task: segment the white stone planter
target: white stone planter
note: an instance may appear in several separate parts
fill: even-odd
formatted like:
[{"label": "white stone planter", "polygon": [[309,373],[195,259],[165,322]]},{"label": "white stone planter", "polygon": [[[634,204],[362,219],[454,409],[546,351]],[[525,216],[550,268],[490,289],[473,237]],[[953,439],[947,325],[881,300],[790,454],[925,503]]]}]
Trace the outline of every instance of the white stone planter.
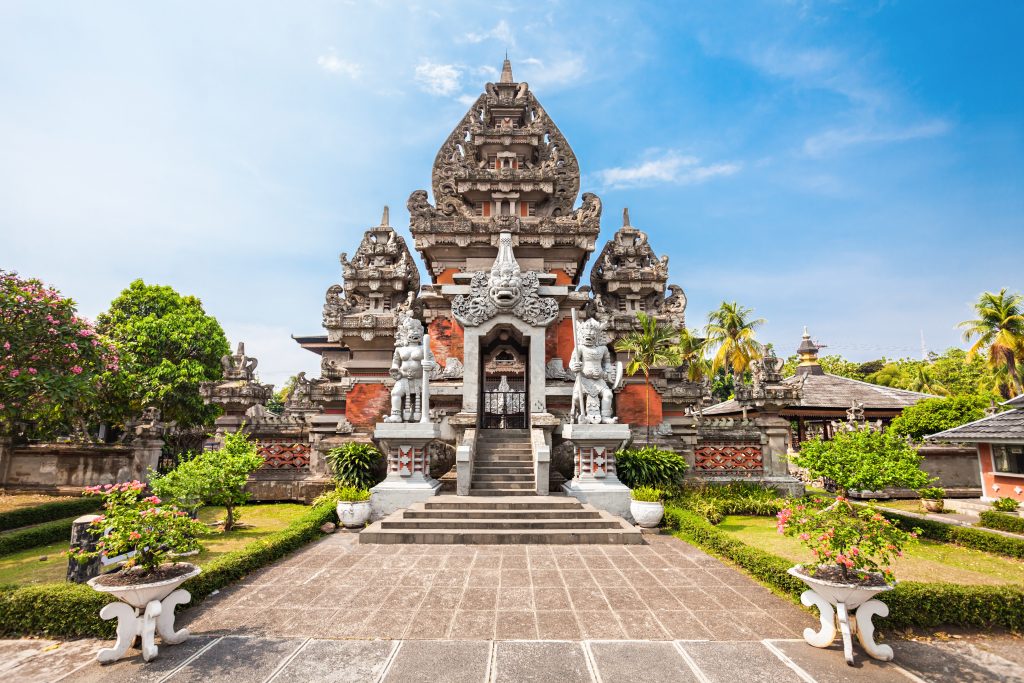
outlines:
[{"label": "white stone planter", "polygon": [[650,502],[630,500],[630,512],[637,525],[644,528],[656,528],[660,523],[664,514],[664,505],[661,501],[655,502]]},{"label": "white stone planter", "polygon": [[370,517],[371,513],[371,504],[369,500],[366,501],[354,502],[342,501],[337,503],[336,509],[339,520],[342,525],[347,528],[363,528]]},{"label": "white stone planter", "polygon": [[99,576],[87,582],[95,591],[111,594],[120,601],[106,605],[100,610],[100,617],[105,620],[117,618],[117,640],[113,648],[102,648],[97,654],[97,660],[104,663],[115,661],[125,654],[137,637],[141,637],[143,659],[148,662],[157,656],[158,650],[154,642],[157,631],[165,644],[176,644],[186,641],[190,634],[186,628],[175,632],[174,625],[175,609],[177,605],[186,604],[191,600],[191,595],[185,590],[179,588],[183,583],[201,572],[200,567],[182,562],[191,570],[175,578],[155,582],[121,586],[106,586],[98,583]]},{"label": "white stone planter", "polygon": [[[862,647],[871,657],[884,661],[892,661],[894,653],[890,646],[876,644],[873,639],[874,626],[871,620],[873,616],[887,617],[890,611],[885,604],[872,598],[877,594],[893,589],[892,585],[870,587],[829,581],[806,575],[799,571],[803,565],[796,565],[788,570],[789,574],[799,579],[810,589],[801,595],[801,601],[806,607],[815,606],[819,609],[821,629],[817,632],[809,628],[805,629],[803,634],[806,642],[814,647],[828,648],[834,640],[838,630],[842,633],[845,659],[849,665],[853,665],[852,635],[856,635]],[[850,619],[852,611],[856,611],[854,618]]]},{"label": "white stone planter", "polygon": [[944,510],[944,499],[922,499],[922,503],[924,508],[927,512],[940,513]]}]

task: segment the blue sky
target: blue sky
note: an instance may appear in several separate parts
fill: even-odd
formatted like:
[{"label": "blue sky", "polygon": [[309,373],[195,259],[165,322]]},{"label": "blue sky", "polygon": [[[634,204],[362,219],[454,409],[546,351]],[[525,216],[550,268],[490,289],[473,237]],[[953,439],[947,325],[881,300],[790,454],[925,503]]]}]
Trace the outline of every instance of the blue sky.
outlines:
[{"label": "blue sky", "polygon": [[688,321],[696,327],[722,299],[738,300],[768,320],[760,336],[787,352],[797,346],[803,324],[832,351],[857,359],[920,354],[922,331],[928,347],[937,351],[960,342],[954,323],[972,316],[969,305],[982,290],[1024,289],[1024,46],[1019,37],[1024,5],[1013,2],[694,2],[678,3],[262,2],[90,3],[8,0],[0,8],[0,266],[43,278],[80,302],[81,312],[94,317],[136,276],[199,296],[235,340],[261,359],[261,377],[279,384],[296,370],[318,371],[317,358],[301,350],[288,335],[319,333],[324,290],[340,278],[338,252],[354,250],[367,226],[378,223],[383,204],[407,236],[406,198],[413,189],[429,188],[431,164],[440,144],[488,80],[494,80],[507,48],[518,80],[527,80],[580,158],[584,190],[599,192],[605,204],[602,242],[619,226],[622,206],[670,260],[671,275],[689,295]]}]

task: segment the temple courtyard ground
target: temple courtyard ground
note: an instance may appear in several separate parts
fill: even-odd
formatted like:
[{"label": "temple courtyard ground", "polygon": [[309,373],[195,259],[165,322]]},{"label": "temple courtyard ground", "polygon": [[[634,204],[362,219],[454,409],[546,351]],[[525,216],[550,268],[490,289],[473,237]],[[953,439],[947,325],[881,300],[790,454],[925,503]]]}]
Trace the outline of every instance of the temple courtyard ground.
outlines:
[{"label": "temple courtyard ground", "polygon": [[878,663],[858,651],[858,667],[847,667],[838,647],[820,651],[803,643],[800,633],[817,618],[692,546],[670,536],[649,536],[647,546],[542,546],[360,545],[356,534],[340,532],[321,540],[185,612],[178,620],[195,635],[183,645],[161,647],[158,660],[145,665],[138,655],[104,667],[93,661],[98,642],[7,641],[0,643],[0,674],[17,681],[284,681],[601,681],[729,681],[1018,681],[1024,660],[1020,639],[895,641],[896,662]]}]

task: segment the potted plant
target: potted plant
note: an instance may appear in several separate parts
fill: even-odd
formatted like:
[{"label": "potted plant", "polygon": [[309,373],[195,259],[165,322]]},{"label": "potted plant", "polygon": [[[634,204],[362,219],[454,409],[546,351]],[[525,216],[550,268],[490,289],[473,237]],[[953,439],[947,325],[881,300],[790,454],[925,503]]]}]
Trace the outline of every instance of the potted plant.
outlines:
[{"label": "potted plant", "polygon": [[[174,605],[188,602],[190,596],[184,591],[172,596],[181,584],[200,573],[200,567],[189,563],[172,561],[175,556],[200,549],[197,538],[206,528],[176,506],[166,505],[155,495],[145,496],[146,485],[138,481],[124,483],[86,488],[85,495],[102,495],[104,512],[92,524],[95,533],[101,537],[92,551],[77,548],[69,551],[69,555],[83,561],[102,555],[126,557],[119,571],[99,575],[87,582],[94,590],[110,594],[127,606],[120,610],[116,603],[104,607],[100,614],[103,619],[119,617],[118,642],[114,648],[101,650],[98,655],[99,661],[112,661],[124,654],[138,634],[143,638],[143,658],[148,661],[157,655],[153,642],[154,630],[159,630],[166,643],[180,642],[189,636],[187,631],[175,632],[173,628]],[[175,603],[163,606],[165,599]]]},{"label": "potted plant", "polygon": [[940,513],[944,511],[944,502],[945,490],[940,487],[925,487],[918,491],[921,498],[922,505],[927,512]]},{"label": "potted plant", "polygon": [[664,492],[656,488],[645,486],[635,488],[631,492],[630,512],[637,525],[643,528],[656,528],[660,523],[664,514]]},{"label": "potted plant", "polygon": [[349,486],[337,488],[336,494],[337,498],[336,510],[340,523],[347,528],[354,529],[364,527],[369,518],[371,513],[371,506],[369,500],[371,496],[371,492],[365,489]]}]

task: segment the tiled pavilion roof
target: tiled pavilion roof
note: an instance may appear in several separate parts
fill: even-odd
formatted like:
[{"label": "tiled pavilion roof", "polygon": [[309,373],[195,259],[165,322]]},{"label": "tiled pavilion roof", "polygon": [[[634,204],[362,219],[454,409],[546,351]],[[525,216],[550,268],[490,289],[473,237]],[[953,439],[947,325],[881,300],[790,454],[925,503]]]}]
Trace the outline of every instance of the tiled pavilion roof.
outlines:
[{"label": "tiled pavilion roof", "polygon": [[1015,409],[995,414],[942,432],[924,437],[927,441],[958,442],[962,443],[993,442],[1006,442],[1019,443],[1024,442],[1024,394],[1002,404]]}]

